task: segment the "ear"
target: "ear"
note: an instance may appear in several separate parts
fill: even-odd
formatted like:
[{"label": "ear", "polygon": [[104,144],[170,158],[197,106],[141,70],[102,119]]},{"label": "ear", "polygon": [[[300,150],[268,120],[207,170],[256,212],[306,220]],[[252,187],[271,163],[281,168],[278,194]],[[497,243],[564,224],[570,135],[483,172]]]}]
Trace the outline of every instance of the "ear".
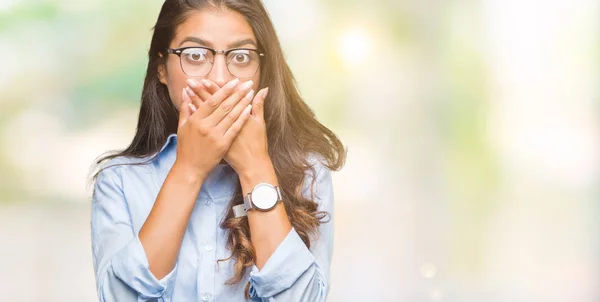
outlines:
[{"label": "ear", "polygon": [[[163,63],[159,63],[157,69],[157,75],[159,79],[159,80],[162,84],[167,85],[166,76],[166,71],[165,67],[164,60],[160,60],[164,62]],[[161,58],[163,57],[162,53],[159,53],[159,57]]]}]

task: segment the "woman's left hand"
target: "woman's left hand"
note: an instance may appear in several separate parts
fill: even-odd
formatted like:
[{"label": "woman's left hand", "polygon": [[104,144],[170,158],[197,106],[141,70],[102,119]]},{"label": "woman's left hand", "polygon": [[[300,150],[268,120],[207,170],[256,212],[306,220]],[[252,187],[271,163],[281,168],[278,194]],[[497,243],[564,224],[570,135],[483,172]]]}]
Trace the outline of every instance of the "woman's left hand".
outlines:
[{"label": "woman's left hand", "polygon": [[268,92],[268,88],[263,88],[257,93],[252,101],[252,110],[251,114],[238,135],[234,140],[224,157],[225,161],[235,170],[238,175],[244,175],[251,171],[256,167],[270,162],[268,151],[267,135],[266,130],[266,124],[264,118],[264,101]]}]

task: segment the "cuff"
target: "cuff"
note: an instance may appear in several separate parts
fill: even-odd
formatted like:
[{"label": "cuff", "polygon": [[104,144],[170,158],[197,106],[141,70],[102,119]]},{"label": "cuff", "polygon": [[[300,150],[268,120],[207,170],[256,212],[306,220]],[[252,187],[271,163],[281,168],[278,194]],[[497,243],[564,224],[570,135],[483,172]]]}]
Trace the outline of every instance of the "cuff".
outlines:
[{"label": "cuff", "polygon": [[146,299],[162,297],[165,292],[174,285],[175,277],[175,273],[177,269],[177,262],[171,272],[160,280],[157,279],[149,269],[149,263],[139,237],[135,236],[123,249],[118,252],[112,260],[112,265],[115,275],[139,294],[142,298]]},{"label": "cuff", "polygon": [[293,227],[290,232],[273,253],[260,271],[254,264],[250,276],[250,285],[249,293],[251,297],[260,297],[262,298],[271,297],[291,287],[302,274],[315,264],[315,258],[294,229]]}]

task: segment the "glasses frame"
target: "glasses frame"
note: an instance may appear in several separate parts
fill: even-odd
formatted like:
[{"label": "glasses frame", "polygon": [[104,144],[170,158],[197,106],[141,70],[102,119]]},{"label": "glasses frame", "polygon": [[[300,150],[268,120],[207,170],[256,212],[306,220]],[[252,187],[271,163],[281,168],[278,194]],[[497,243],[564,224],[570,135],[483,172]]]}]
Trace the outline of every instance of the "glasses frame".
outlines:
[{"label": "glasses frame", "polygon": [[[226,66],[229,73],[234,76],[239,77],[233,74],[229,68],[230,61],[227,61],[227,57],[231,52],[239,50],[245,50],[252,51],[256,52],[259,56],[259,65],[255,72],[251,75],[246,77],[241,78],[248,78],[254,76],[259,69],[261,65],[260,58],[265,56],[265,54],[257,49],[247,48],[234,48],[226,50],[216,50],[212,48],[201,46],[188,46],[190,47],[175,48],[177,49],[169,48],[166,50],[168,54],[173,54],[177,55],[180,59],[180,66],[182,70],[186,75],[195,77],[199,77],[208,75],[212,70],[214,66],[214,59],[217,54],[223,54],[226,59]],[[205,49],[211,52],[213,56],[213,60],[210,62],[211,66],[207,73],[203,75],[195,76],[197,75],[188,75],[185,71],[183,67],[183,63],[181,59],[181,56],[186,49],[192,49],[197,48]]]}]

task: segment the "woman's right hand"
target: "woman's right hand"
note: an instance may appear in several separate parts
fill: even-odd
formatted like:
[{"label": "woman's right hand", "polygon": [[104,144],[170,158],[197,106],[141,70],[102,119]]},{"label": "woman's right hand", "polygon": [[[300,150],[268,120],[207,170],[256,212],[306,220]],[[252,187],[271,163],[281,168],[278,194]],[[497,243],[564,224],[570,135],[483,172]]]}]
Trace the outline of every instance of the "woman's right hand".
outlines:
[{"label": "woman's right hand", "polygon": [[193,88],[189,87],[182,90],[179,121],[177,135],[177,158],[173,167],[190,172],[192,177],[200,177],[204,179],[209,173],[221,160],[249,117],[251,110],[251,101],[255,92],[251,89],[253,82],[249,81],[238,86],[239,81],[236,77],[205,100],[200,99],[199,95],[206,94],[200,87]]}]

